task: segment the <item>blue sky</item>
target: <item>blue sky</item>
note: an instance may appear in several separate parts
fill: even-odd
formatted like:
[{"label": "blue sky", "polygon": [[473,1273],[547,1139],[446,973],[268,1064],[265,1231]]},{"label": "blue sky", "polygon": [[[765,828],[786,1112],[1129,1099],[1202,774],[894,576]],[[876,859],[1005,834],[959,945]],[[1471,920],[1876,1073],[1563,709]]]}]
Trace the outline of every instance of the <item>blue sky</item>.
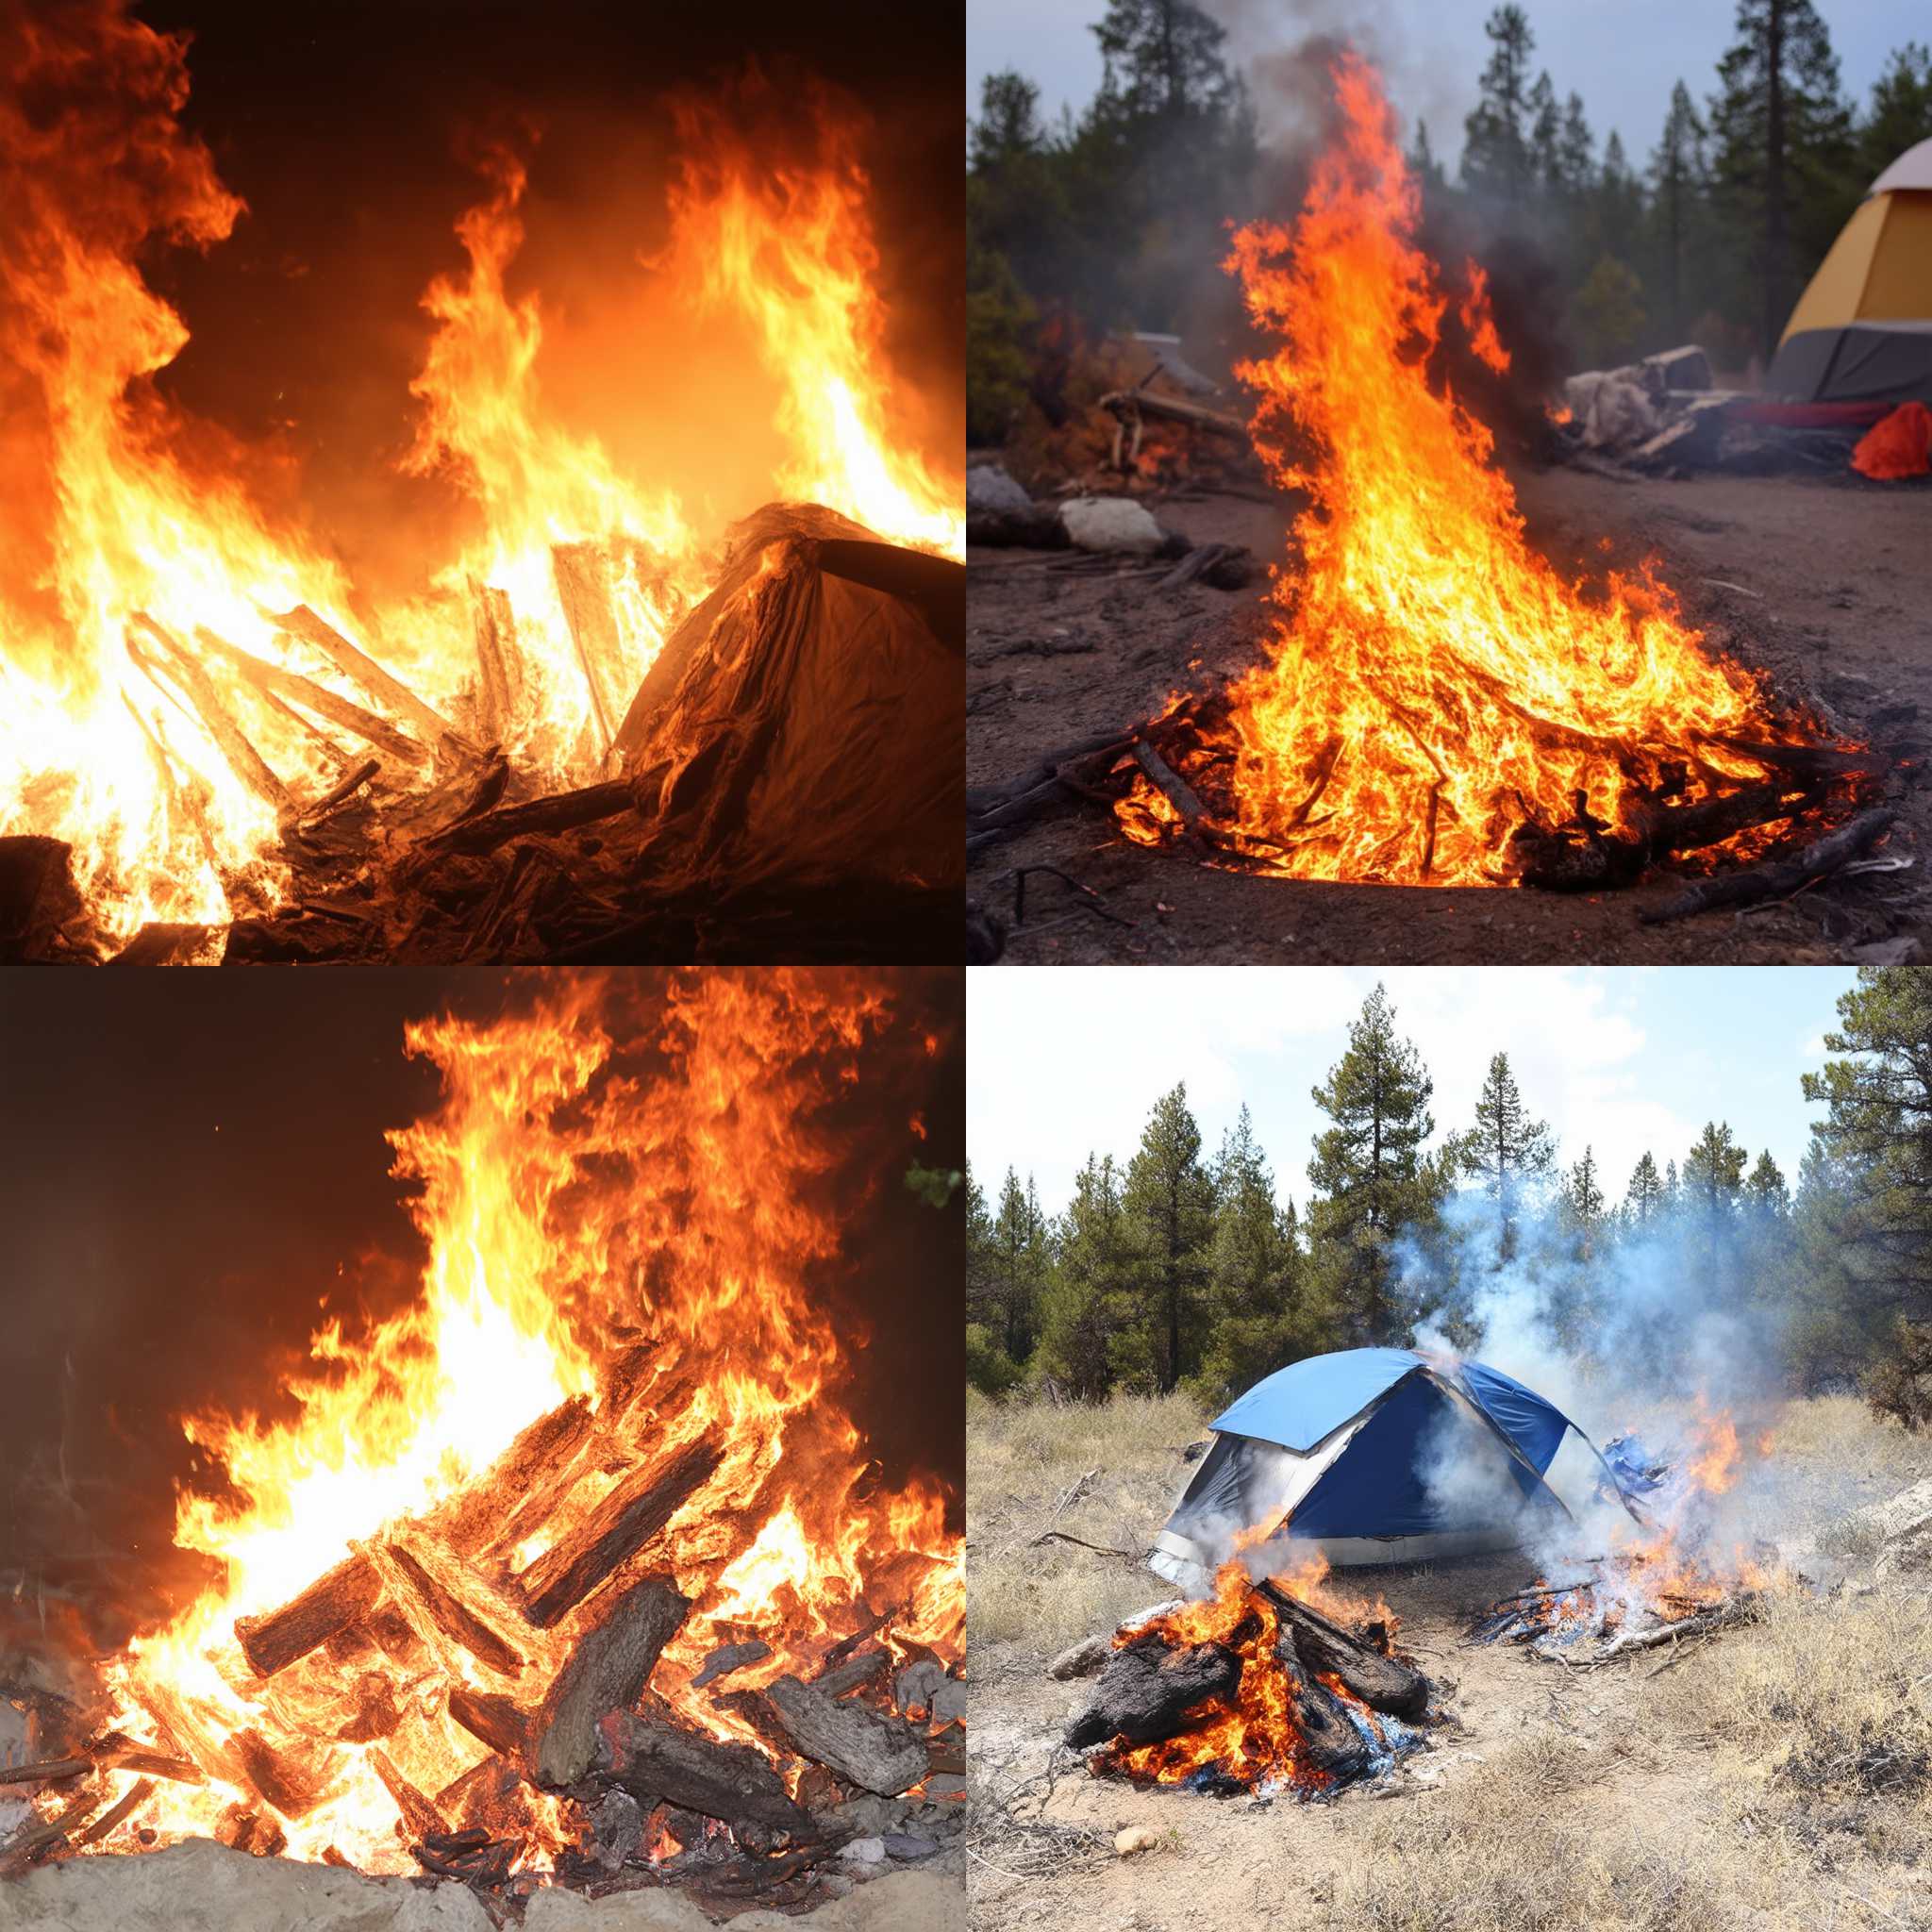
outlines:
[{"label": "blue sky", "polygon": [[1347,1028],[1378,978],[1388,985],[1401,1034],[1414,1041],[1434,1079],[1437,1133],[1468,1124],[1491,1054],[1507,1051],[1528,1106],[1557,1131],[1566,1166],[1592,1143],[1614,1202],[1641,1151],[1679,1160],[1707,1119],[1725,1120],[1755,1155],[1765,1146],[1793,1182],[1809,1137],[1798,1075],[1821,1064],[1838,997],[1856,982],[1854,970],[1832,968],[1022,968],[968,974],[968,1150],[978,1179],[993,1188],[1008,1164],[1036,1176],[1044,1204],[1058,1210],[1089,1151],[1130,1157],[1152,1101],[1183,1079],[1210,1153],[1245,1099],[1274,1168],[1277,1192],[1305,1199],[1311,1137],[1324,1122],[1309,1092],[1345,1048]]},{"label": "blue sky", "polygon": [[[1599,142],[1617,128],[1633,163],[1641,163],[1658,136],[1674,81],[1682,77],[1700,105],[1716,87],[1715,63],[1733,38],[1736,7],[1724,0],[1524,0],[1537,42],[1535,67],[1549,69],[1559,95],[1579,92]],[[1245,69],[1260,55],[1291,48],[1315,30],[1350,36],[1378,61],[1406,126],[1419,114],[1428,121],[1437,152],[1453,166],[1488,49],[1482,27],[1492,0],[1203,0],[1229,30],[1230,45]],[[1101,67],[1090,25],[1104,14],[1105,0],[967,0],[968,113],[976,113],[981,80],[988,72],[1014,66],[1039,83],[1050,116],[1065,102],[1078,111],[1097,87]],[[1848,93],[1865,101],[1890,50],[1911,37],[1932,39],[1932,20],[1895,0],[1819,0]],[[1257,104],[1280,131],[1286,109],[1264,92]]]}]

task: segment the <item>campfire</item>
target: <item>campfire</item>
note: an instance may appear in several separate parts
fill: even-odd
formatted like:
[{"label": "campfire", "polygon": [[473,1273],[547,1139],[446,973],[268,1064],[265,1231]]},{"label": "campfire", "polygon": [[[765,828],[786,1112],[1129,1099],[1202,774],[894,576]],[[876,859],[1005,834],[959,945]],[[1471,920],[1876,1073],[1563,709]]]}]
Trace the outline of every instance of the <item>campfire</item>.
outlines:
[{"label": "campfire", "polygon": [[[1785,1570],[1775,1549],[1727,1537],[1715,1518],[1716,1499],[1734,1490],[1744,1464],[1744,1446],[1731,1415],[1700,1407],[1684,1457],[1674,1462],[1657,1462],[1629,1433],[1607,1445],[1606,1458],[1616,1476],[1628,1517],[1618,1528],[1609,1555],[1564,1559],[1565,1582],[1544,1579],[1494,1604],[1471,1632],[1474,1641],[1524,1644],[1535,1656],[1576,1667],[1603,1664],[1664,1645],[1675,1646],[1756,1619],[1762,1591]],[[1769,1435],[1758,1440],[1759,1454],[1770,1454]]]},{"label": "campfire", "polygon": [[1066,1725],[1064,1742],[1090,1755],[1091,1773],[1214,1794],[1323,1796],[1384,1771],[1423,1741],[1432,1694],[1428,1679],[1394,1647],[1399,1624],[1386,1606],[1346,1605],[1322,1586],[1326,1565],[1317,1556],[1288,1573],[1257,1578],[1240,1557],[1219,1567],[1212,1599],[1164,1606],[1131,1621],[1117,1632],[1089,1706]]},{"label": "campfire", "polygon": [[936,1481],[887,1486],[852,1418],[853,1341],[810,1287],[857,1263],[843,1243],[855,1176],[906,1165],[924,1130],[908,1107],[944,1044],[914,990],[873,974],[682,974],[652,995],[624,977],[561,976],[498,1021],[425,1020],[406,1043],[441,1074],[441,1109],[391,1138],[429,1253],[419,1298],[358,1336],[331,1317],[275,1418],[195,1414],[183,1424],[209,1474],[178,1500],[176,1544],[209,1559],[210,1587],[104,1661],[76,1663],[84,1691],[0,1702],[37,1758],[0,1749],[0,1790],[30,1795],[34,1810],[0,1845],[0,1870],[210,1838],[255,1854],[462,1881],[504,1909],[551,1883],[604,1890],[675,1883],[715,1912],[812,1903],[846,1848],[864,1841],[876,1866],[935,1857],[957,1827],[964,1768],[962,1549]]},{"label": "campfire", "polygon": [[[759,77],[660,109],[676,130],[651,301],[746,346],[743,391],[716,398],[714,434],[774,435],[788,452],[758,500],[702,512],[678,475],[632,476],[598,438],[561,417],[541,383],[548,313],[540,294],[509,292],[525,237],[528,152],[480,146],[481,194],[454,223],[467,267],[425,279],[426,343],[409,393],[395,396],[396,467],[443,487],[472,533],[423,558],[408,595],[356,583],[335,554],[340,533],[262,507],[251,479],[284,457],[236,446],[172,403],[155,381],[189,342],[186,323],[144,280],[140,263],[161,243],[213,248],[246,211],[178,117],[189,90],[186,43],[103,8],[26,20],[0,35],[17,105],[0,108],[0,175],[25,225],[7,253],[0,367],[10,399],[9,541],[0,559],[0,956],[82,960],[500,958],[775,956],[758,933],[847,927],[920,908],[958,878],[958,659],[964,523],[958,487],[913,448],[890,366],[860,113],[828,89],[812,93],[808,142],[799,106]],[[894,711],[895,763],[854,693]],[[844,863],[828,864],[813,822],[834,826]],[[638,358],[678,353],[640,334]]]},{"label": "campfire", "polygon": [[1237,233],[1227,267],[1240,277],[1250,317],[1279,346],[1238,370],[1256,398],[1250,436],[1278,487],[1307,498],[1273,587],[1265,660],[1229,684],[1174,694],[1158,715],[1068,746],[1010,781],[974,793],[973,830],[991,836],[1069,792],[1107,808],[1124,838],[1269,876],[1392,884],[1593,890],[1631,883],[1658,862],[1693,853],[1702,867],[1782,857],[1786,841],[1814,841],[1802,858],[1698,888],[1672,914],[1790,888],[1857,857],[1891,822],[1877,800],[1890,758],[1835,737],[1815,704],[1786,701],[1688,624],[1651,566],[1591,587],[1569,579],[1532,549],[1491,432],[1433,369],[1448,312],[1471,356],[1498,375],[1509,367],[1479,267],[1448,278],[1416,243],[1421,201],[1374,74],[1349,54],[1335,68],[1341,132],[1317,162],[1303,211],[1291,226],[1258,221]]}]

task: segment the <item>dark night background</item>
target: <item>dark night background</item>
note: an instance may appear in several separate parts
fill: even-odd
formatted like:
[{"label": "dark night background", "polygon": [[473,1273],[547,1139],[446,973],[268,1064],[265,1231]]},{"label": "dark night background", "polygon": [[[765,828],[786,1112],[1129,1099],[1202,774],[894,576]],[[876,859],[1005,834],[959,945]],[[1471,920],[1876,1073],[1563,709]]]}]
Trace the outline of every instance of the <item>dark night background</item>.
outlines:
[{"label": "dark night background", "polygon": [[185,126],[207,142],[225,186],[249,204],[232,235],[207,252],[154,246],[142,273],[183,313],[192,340],[158,381],[166,393],[257,447],[271,440],[299,461],[304,519],[339,550],[364,591],[402,589],[466,513],[446,484],[397,474],[416,408],[408,391],[432,327],[419,302],[432,275],[463,271],[452,225],[484,192],[468,157],[482,140],[508,138],[529,161],[525,243],[510,273],[510,296],[539,291],[546,317],[540,379],[559,415],[598,436],[638,479],[711,494],[709,508],[735,519],[770,498],[764,449],[717,415],[724,391],[749,373],[742,343],[718,341],[719,326],[677,313],[674,338],[636,339],[636,303],[648,279],[638,260],[666,238],[663,184],[674,147],[666,95],[725,89],[756,63],[780,110],[804,125],[810,80],[827,82],[861,111],[890,362],[916,447],[964,450],[962,17],[864,0],[780,8],[591,5],[582,0],[487,4],[136,0],[134,17],[158,29],[191,33]]},{"label": "dark night background", "polygon": [[[37,1578],[112,1601],[122,1618],[153,1611],[156,1590],[198,1574],[171,1551],[175,1484],[190,1467],[177,1418],[200,1407],[274,1407],[275,1367],[300,1357],[325,1292],[353,1335],[357,1308],[379,1318],[414,1293],[425,1246],[408,1217],[383,1134],[436,1108],[435,1068],[402,1053],[404,1022],[448,1009],[484,1019],[530,991],[526,974],[379,968],[316,974],[8,974],[0,981],[0,1334],[6,1338],[0,1423],[0,1605],[27,1577],[17,1607],[33,1624]],[[916,1076],[928,1138],[873,1136],[835,1287],[841,1335],[870,1331],[848,1396],[890,1484],[924,1469],[960,1489],[963,1478],[963,1205],[925,1207],[901,1184],[906,1163],[964,1167],[963,991],[957,972],[896,972],[895,1004],[943,1042]],[[111,1641],[118,1617],[95,1616],[95,1637]]]}]

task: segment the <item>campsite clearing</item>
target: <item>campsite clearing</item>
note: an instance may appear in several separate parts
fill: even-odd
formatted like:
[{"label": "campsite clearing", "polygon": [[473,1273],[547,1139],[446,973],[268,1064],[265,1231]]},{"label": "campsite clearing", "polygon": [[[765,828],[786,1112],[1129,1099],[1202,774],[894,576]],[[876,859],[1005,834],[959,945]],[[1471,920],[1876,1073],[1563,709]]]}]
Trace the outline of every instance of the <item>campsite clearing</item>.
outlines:
[{"label": "campsite clearing", "polygon": [[[1401,1642],[1441,1685],[1452,1722],[1379,1801],[1367,1787],[1335,1804],[1255,1803],[1092,1779],[1076,1760],[1049,1771],[1060,1726],[1091,1687],[1047,1676],[1051,1657],[1166,1593],[1141,1560],[1191,1467],[1182,1452],[1207,1435],[1206,1416],[1185,1399],[1121,1399],[1094,1407],[991,1404],[974,1393],[968,1409],[969,1613],[975,1644],[972,1753],[974,1924],[990,1930],[1074,1923],[1145,1932],[1279,1921],[1315,1927],[1489,1927],[1516,1932],[1549,1924],[1786,1929],[1926,1924],[1922,1874],[1932,1849],[1932,1612],[1921,1577],[1870,1585],[1872,1553],[1844,1531],[1847,1514],[1932,1474],[1932,1443],[1878,1425],[1848,1396],[1791,1403],[1775,1418],[1783,1534],[1823,1545],[1807,1569],[1846,1573],[1838,1594],[1775,1596],[1765,1621],[1683,1654],[1574,1674],[1505,1647],[1465,1646],[1470,1613],[1532,1580],[1531,1559],[1515,1554],[1368,1572],[1337,1580],[1380,1591],[1403,1620]],[[1153,1850],[1117,1856],[1114,1836],[1136,1827],[1155,1834]]]},{"label": "campsite clearing", "polygon": [[[1074,802],[973,858],[968,892],[998,920],[1011,921],[1014,867],[1054,866],[1091,891],[1123,924],[1079,913],[1078,896],[1050,878],[1028,884],[1027,923],[1053,928],[1010,942],[1012,963],[1430,962],[1837,963],[1864,946],[1915,939],[1932,955],[1932,883],[1920,865],[1752,909],[1642,925],[1638,913],[1674,895],[1670,879],[1593,894],[1352,885],[1245,876],[1124,841],[1095,809]],[[1924,540],[1927,486],[1844,477],[1710,475],[1635,481],[1557,467],[1514,474],[1530,537],[1565,573],[1591,576],[1655,556],[1691,621],[1785,690],[1821,694],[1850,728],[1890,741],[1932,728],[1932,554]],[[987,786],[1087,734],[1145,717],[1191,678],[1237,671],[1255,660],[1268,620],[1254,589],[1231,593],[1197,582],[1158,591],[1152,576],[1062,569],[1062,553],[974,550],[969,560],[968,784]],[[1236,542],[1271,563],[1284,558],[1294,505],[1217,495],[1154,506],[1195,543]],[[1932,791],[1907,791],[1888,856],[1913,856],[1932,833]]]}]

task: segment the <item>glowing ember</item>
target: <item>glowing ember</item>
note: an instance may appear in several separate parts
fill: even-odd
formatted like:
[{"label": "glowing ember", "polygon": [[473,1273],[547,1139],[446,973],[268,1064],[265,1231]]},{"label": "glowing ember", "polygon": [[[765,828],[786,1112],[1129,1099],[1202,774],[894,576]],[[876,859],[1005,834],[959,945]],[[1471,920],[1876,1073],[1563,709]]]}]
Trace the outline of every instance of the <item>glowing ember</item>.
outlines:
[{"label": "glowing ember", "polygon": [[[107,0],[99,8],[10,10],[0,26],[0,58],[13,83],[0,103],[0,193],[10,212],[0,253],[0,395],[6,396],[0,555],[0,830],[64,840],[92,928],[125,939],[148,921],[215,924],[285,905],[293,888],[281,840],[373,750],[381,761],[371,791],[395,795],[454,777],[494,743],[534,791],[552,791],[608,777],[616,728],[672,625],[712,586],[718,564],[670,476],[639,483],[594,437],[565,427],[537,379],[545,316],[538,294],[512,299],[504,281],[523,242],[524,160],[501,148],[484,157],[489,192],[456,224],[469,269],[430,280],[422,304],[435,325],[411,391],[418,412],[404,468],[444,475],[475,504],[476,534],[452,554],[423,558],[418,592],[376,607],[332,558],[333,537],[263,507],[296,495],[287,463],[190,419],[155,384],[189,341],[184,319],[145,282],[139,263],[160,244],[214,247],[245,211],[178,119],[189,91],[185,37],[155,31]],[[819,106],[817,158],[763,161],[766,129],[694,102],[680,107],[670,246],[652,264],[653,301],[693,317],[722,310],[761,346],[786,449],[774,493],[816,498],[890,541],[962,555],[959,493],[908,448],[886,357],[868,183],[854,159],[860,129],[829,101]]]},{"label": "glowing ember", "polygon": [[[1294,528],[1300,561],[1277,573],[1272,599],[1281,609],[1266,662],[1234,685],[1224,708],[1197,715],[1168,757],[1224,836],[1212,841],[1259,870],[1313,878],[1469,885],[1511,882],[1524,868],[1511,836],[1573,827],[1635,834],[1662,800],[1698,805],[1774,772],[1737,741],[1790,745],[1816,736],[1807,719],[1774,720],[1757,678],[1708,653],[1653,575],[1611,575],[1600,595],[1566,580],[1530,549],[1510,485],[1495,463],[1492,435],[1427,374],[1450,297],[1414,239],[1421,206],[1375,75],[1352,53],[1334,69],[1342,132],[1318,162],[1305,207],[1291,227],[1258,221],[1237,233],[1228,269],[1239,274],[1250,314],[1281,346],[1238,372],[1257,395],[1253,439],[1278,485],[1310,497]],[[1139,775],[1116,810],[1125,835],[1152,844],[1178,831],[1182,814],[1148,775]],[[1457,314],[1474,354],[1497,371],[1507,367],[1481,274],[1471,264]]]},{"label": "glowing ember", "polygon": [[[312,1367],[288,1380],[292,1418],[197,1416],[186,1431],[227,1477],[223,1495],[182,1494],[175,1539],[217,1560],[221,1581],[106,1666],[112,1715],[92,1754],[109,1801],[134,1789],[144,1753],[175,1764],[90,1852],[235,1832],[238,1808],[297,1857],[404,1872],[430,1817],[493,1841],[519,1870],[544,1870],[578,1833],[574,1806],[502,1772],[475,1724],[524,1723],[612,1599],[644,1575],[669,1577],[692,1605],[651,1674],[649,1692],[689,1728],[758,1750],[794,1786],[801,1768],[715,1690],[694,1683],[710,1654],[734,1645],[731,1693],[809,1672],[835,1641],[875,1622],[893,1665],[962,1656],[963,1554],[935,1484],[883,1491],[843,1398],[852,1348],[808,1285],[842,1253],[838,1174],[857,1145],[851,1094],[874,1092],[874,1122],[904,1122],[903,1094],[940,1044],[875,974],[740,973],[676,975],[659,1002],[626,976],[554,976],[524,1010],[488,1024],[447,1017],[412,1025],[407,1045],[441,1074],[441,1109],[391,1138],[429,1252],[420,1298],[358,1339],[332,1322],[312,1338]],[[598,1528],[669,1468],[678,1475],[670,1515],[602,1573],[585,1553]],[[291,1599],[337,1584],[346,1607],[315,1648],[270,1657]],[[661,1818],[645,1834],[649,1857],[675,1857],[679,1837]]]}]

